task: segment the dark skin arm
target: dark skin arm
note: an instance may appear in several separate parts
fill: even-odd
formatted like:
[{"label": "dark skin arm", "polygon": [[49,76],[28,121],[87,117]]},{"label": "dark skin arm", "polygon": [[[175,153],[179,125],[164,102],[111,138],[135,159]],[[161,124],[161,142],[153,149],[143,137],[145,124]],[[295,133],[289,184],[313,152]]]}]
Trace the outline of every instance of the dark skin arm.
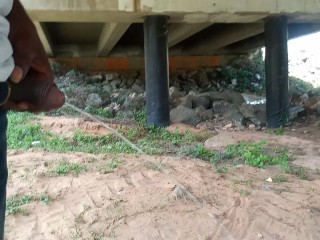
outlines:
[{"label": "dark skin arm", "polygon": [[[14,0],[12,10],[7,17],[10,25],[9,39],[12,45],[13,51],[13,56],[15,63],[15,68],[10,77],[11,81],[17,83],[24,80],[26,78],[30,77],[34,79],[53,82],[54,78],[50,68],[50,65],[43,46],[40,40],[34,25],[19,0]],[[9,101],[4,106],[6,109],[25,110],[33,112],[37,112],[39,110],[29,102],[23,102],[15,103]]]}]

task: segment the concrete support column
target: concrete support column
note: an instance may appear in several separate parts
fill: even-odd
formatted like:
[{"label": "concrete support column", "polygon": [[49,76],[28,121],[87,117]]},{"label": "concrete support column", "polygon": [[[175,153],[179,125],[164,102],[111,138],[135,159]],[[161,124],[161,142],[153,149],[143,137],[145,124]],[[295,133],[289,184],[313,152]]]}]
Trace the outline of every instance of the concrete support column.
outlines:
[{"label": "concrete support column", "polygon": [[288,37],[288,29],[287,18],[284,16],[275,16],[267,19],[265,23],[265,36],[266,56],[265,60],[266,66],[266,87],[267,109],[267,126],[270,128],[278,128],[287,122],[289,110],[288,81],[288,49],[287,45]]},{"label": "concrete support column", "polygon": [[168,50],[168,41],[167,18],[166,16],[147,16],[144,21],[144,37],[146,84],[147,121],[147,125],[154,125],[158,127],[164,127],[170,125],[169,104],[169,85]]}]

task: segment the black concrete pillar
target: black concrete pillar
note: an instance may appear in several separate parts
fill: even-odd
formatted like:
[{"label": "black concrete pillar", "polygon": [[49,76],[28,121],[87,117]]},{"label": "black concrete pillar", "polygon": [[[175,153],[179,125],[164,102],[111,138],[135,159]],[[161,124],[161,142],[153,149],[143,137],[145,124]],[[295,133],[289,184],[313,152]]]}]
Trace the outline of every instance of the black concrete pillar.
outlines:
[{"label": "black concrete pillar", "polygon": [[144,20],[144,34],[145,62],[146,84],[147,125],[154,125],[158,127],[164,127],[170,125],[169,104],[169,81],[168,58],[168,41],[167,18],[166,16],[147,16]]},{"label": "black concrete pillar", "polygon": [[284,125],[288,120],[289,109],[288,82],[288,49],[287,45],[288,39],[288,29],[287,18],[284,16],[274,16],[266,19],[265,26],[265,36],[266,56],[265,60],[266,72],[266,88],[267,110],[267,127],[272,128],[277,128]]}]

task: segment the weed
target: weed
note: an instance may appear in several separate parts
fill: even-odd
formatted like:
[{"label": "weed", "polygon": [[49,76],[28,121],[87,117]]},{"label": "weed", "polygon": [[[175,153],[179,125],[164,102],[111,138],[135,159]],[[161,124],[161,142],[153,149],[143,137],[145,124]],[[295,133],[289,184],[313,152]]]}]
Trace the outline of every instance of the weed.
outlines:
[{"label": "weed", "polygon": [[21,208],[22,206],[32,202],[36,202],[40,201],[47,205],[52,201],[52,199],[49,195],[42,193],[43,194],[29,195],[22,195],[24,196],[16,195],[8,198],[7,201],[6,212],[7,210],[8,215],[13,214],[17,214],[28,215],[28,213],[25,209]]},{"label": "weed", "polygon": [[123,161],[121,159],[115,158],[113,158],[106,163],[108,164],[105,164],[98,166],[98,171],[102,174],[106,174],[111,172],[115,169],[118,168]]},{"label": "weed", "polygon": [[134,111],[133,116],[134,120],[140,124],[140,125],[145,126],[146,126],[147,122],[147,116],[146,109],[142,109],[144,110],[140,110]]},{"label": "weed", "polygon": [[86,107],[85,110],[87,112],[90,114],[96,115],[100,116],[104,118],[112,118],[113,116],[111,112],[103,108]]},{"label": "weed", "polygon": [[228,167],[225,165],[224,165],[220,167],[217,167],[216,171],[219,173],[227,173],[228,171]]},{"label": "weed", "polygon": [[93,232],[92,234],[91,232],[91,236],[93,240],[101,240],[105,239],[104,233],[97,233]]},{"label": "weed", "polygon": [[252,186],[253,182],[253,181],[249,179],[245,179],[243,180],[233,180],[233,182],[235,185],[239,185]]},{"label": "weed", "polygon": [[155,162],[146,162],[145,165],[146,168],[151,170],[156,171],[162,172],[163,167],[162,167],[161,163]]},{"label": "weed", "polygon": [[204,147],[201,143],[190,148],[185,148],[185,147],[180,150],[180,154],[184,155],[185,154],[192,157],[197,158],[199,158],[203,160],[208,161],[212,163],[216,163],[217,161],[217,153]]},{"label": "weed", "polygon": [[316,168],[316,172],[319,176],[320,174],[320,168]]},{"label": "weed", "polygon": [[302,167],[291,167],[288,171],[289,173],[297,176],[301,179],[303,180],[307,180],[308,178],[308,173],[306,169]]},{"label": "weed", "polygon": [[70,173],[71,172],[77,176],[78,175],[82,172],[86,170],[86,167],[77,163],[70,163],[66,161],[62,160],[64,161],[60,161],[58,165],[55,169],[54,172],[59,175],[65,175]]},{"label": "weed", "polygon": [[234,191],[235,192],[241,194],[239,195],[249,196],[251,193],[247,190],[235,188]]},{"label": "weed", "polygon": [[285,168],[287,168],[288,164],[289,157],[286,150],[282,149],[275,149],[272,154],[265,154],[265,147],[267,143],[266,141],[262,141],[258,143],[249,143],[241,142],[237,145],[230,145],[226,147],[226,157],[231,158],[235,157],[239,157],[244,160],[245,164],[250,165],[256,167],[263,167],[267,165],[274,165],[279,164]]},{"label": "weed", "polygon": [[281,128],[274,129],[275,136],[276,135],[283,135],[284,133],[284,128],[280,127]]},{"label": "weed", "polygon": [[282,174],[278,174],[280,175],[276,175],[276,176],[272,178],[274,182],[279,183],[283,182],[287,182],[288,180],[288,178]]}]

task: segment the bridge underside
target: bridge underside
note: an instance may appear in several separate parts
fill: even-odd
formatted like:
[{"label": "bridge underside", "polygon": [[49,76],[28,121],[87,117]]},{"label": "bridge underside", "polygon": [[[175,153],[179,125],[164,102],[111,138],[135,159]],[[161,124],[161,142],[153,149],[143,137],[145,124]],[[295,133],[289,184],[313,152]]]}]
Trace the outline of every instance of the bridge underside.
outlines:
[{"label": "bridge underside", "polygon": [[100,59],[107,57],[138,57],[145,56],[144,63],[146,75],[146,89],[147,115],[148,123],[158,126],[166,126],[170,124],[169,109],[169,85],[168,56],[205,56],[239,54],[244,53],[259,47],[266,46],[266,77],[267,117],[268,127],[272,128],[281,126],[287,122],[289,109],[288,84],[288,57],[287,40],[292,38],[320,30],[320,0],[175,0],[27,0],[22,0],[34,22],[48,55],[56,57],[96,57]]},{"label": "bridge underside", "polygon": [[203,56],[208,55],[224,55],[241,54],[264,45],[264,21],[267,17],[277,15],[287,15],[289,23],[289,39],[320,30],[320,2],[316,0],[223,0],[173,0],[151,1],[147,0],[67,0],[21,0],[33,20],[44,44],[48,55],[58,57],[139,57],[144,55],[143,30],[143,21],[146,16],[155,15],[168,15],[168,44],[170,56],[191,55]]}]

